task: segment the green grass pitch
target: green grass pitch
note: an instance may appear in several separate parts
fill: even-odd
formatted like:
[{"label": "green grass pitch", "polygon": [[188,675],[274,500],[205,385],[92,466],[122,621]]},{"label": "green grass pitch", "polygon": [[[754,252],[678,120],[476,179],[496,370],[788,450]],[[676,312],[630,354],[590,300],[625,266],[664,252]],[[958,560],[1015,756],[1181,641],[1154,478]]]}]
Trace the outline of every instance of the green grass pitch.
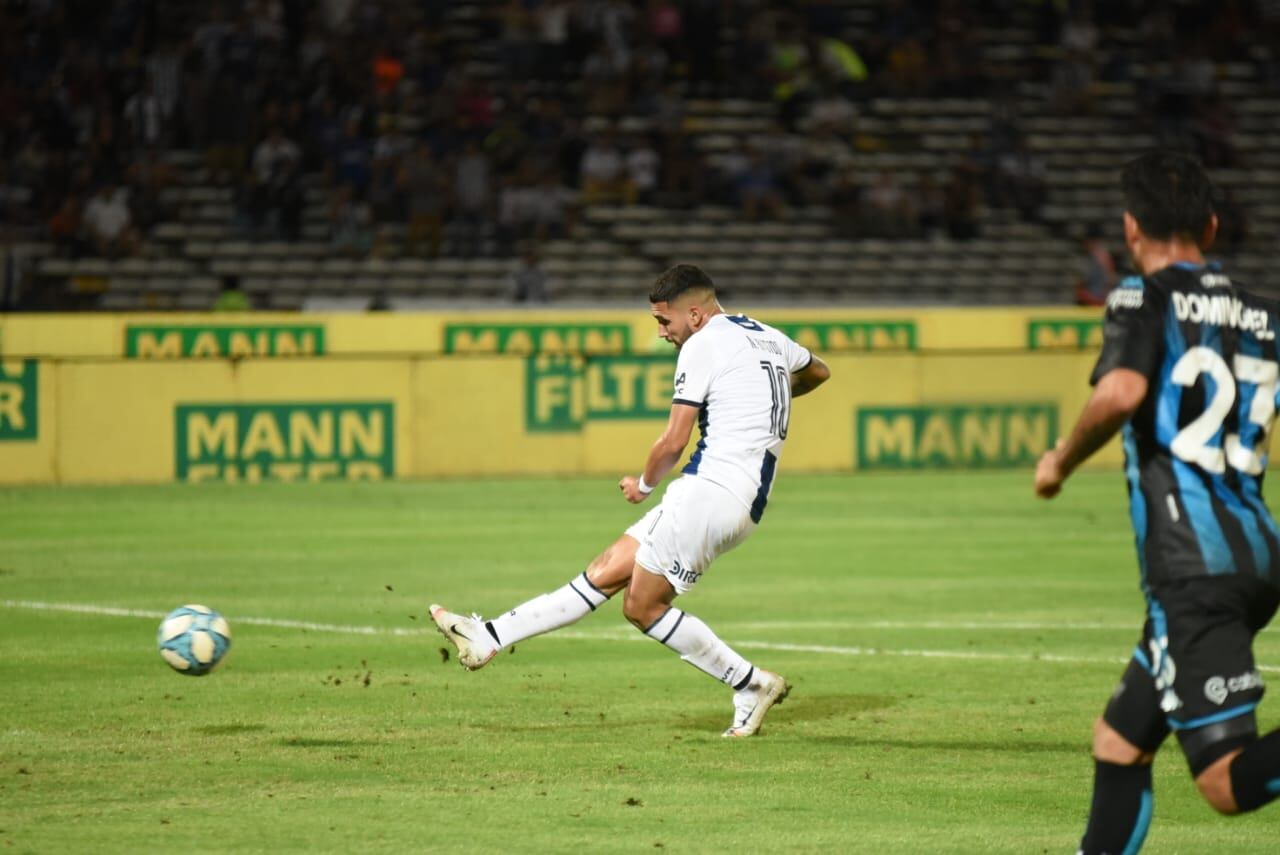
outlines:
[{"label": "green grass pitch", "polygon": [[[1029,472],[807,476],[783,473],[762,526],[745,545],[718,561],[682,604],[759,664],[785,674],[796,687],[754,740],[720,739],[731,713],[729,692],[624,624],[616,601],[564,633],[525,642],[477,674],[445,661],[426,613],[430,601],[490,615],[566,581],[641,512],[622,501],[611,478],[422,483],[11,489],[0,491],[0,852],[258,851],[625,852],[1073,852],[1084,825],[1091,782],[1089,732],[1138,636],[1142,606],[1119,474],[1080,474],[1054,504],[1034,501]],[[1275,852],[1280,809],[1227,821],[1201,803],[1172,742],[1156,766],[1156,813],[1147,852]],[[230,617],[235,645],[221,670],[198,680],[173,673],[155,652],[156,615],[189,601],[209,604]],[[1267,631],[1256,645],[1263,666],[1280,666],[1280,636]],[[1262,728],[1280,723],[1280,700],[1262,706]]]}]

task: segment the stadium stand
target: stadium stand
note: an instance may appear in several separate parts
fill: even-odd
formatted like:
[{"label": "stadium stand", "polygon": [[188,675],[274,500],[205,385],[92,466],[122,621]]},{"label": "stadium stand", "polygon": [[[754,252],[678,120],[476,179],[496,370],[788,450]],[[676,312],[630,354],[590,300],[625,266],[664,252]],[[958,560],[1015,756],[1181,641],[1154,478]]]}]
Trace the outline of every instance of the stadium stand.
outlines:
[{"label": "stadium stand", "polygon": [[258,308],[388,308],[511,301],[520,251],[533,246],[557,303],[634,301],[658,271],[678,260],[697,260],[734,299],[883,304],[1071,303],[1085,262],[1079,239],[1097,226],[1119,252],[1117,167],[1142,149],[1166,144],[1197,151],[1221,186],[1224,234],[1214,253],[1254,287],[1280,293],[1269,259],[1280,221],[1279,9],[1262,2],[1105,3],[816,0],[778,3],[707,0],[418,0],[257,0],[221,3],[69,0],[9,5],[0,15],[9,72],[0,83],[6,159],[0,175],[0,206],[11,257],[0,308],[203,309],[213,306],[225,278],[237,278]]}]

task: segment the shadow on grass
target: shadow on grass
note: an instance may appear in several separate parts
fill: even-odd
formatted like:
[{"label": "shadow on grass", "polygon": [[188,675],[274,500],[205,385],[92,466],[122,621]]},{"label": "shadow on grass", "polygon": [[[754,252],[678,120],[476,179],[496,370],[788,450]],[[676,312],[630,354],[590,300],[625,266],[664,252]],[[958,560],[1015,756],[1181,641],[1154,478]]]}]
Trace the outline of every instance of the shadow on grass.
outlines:
[{"label": "shadow on grass", "polygon": [[1012,738],[1005,740],[949,740],[892,738],[878,738],[872,735],[864,733],[845,736],[827,735],[797,736],[797,740],[806,743],[818,743],[851,748],[872,748],[914,750],[945,753],[958,752],[970,752],[1000,754],[1038,754],[1086,757],[1089,751],[1088,744],[1078,740],[1058,742],[1052,741]]},{"label": "shadow on grass", "polygon": [[[577,705],[560,713],[550,712],[541,721],[526,723],[497,722],[489,723],[472,722],[467,726],[483,731],[520,732],[545,732],[549,731],[668,727],[680,730],[701,731],[717,735],[728,725],[733,713],[729,700],[727,696],[720,703],[708,704],[695,713],[673,705],[666,709],[656,702],[646,707],[651,714],[641,717],[620,716],[615,712],[605,714]],[[897,699],[887,695],[841,695],[807,696],[793,693],[787,700],[770,714],[769,723],[780,725],[789,722],[807,722],[851,717],[858,714],[891,707],[897,703]]]},{"label": "shadow on grass", "polygon": [[376,741],[365,740],[326,739],[303,737],[288,737],[278,740],[278,744],[285,747],[312,748],[344,748],[377,745]]},{"label": "shadow on grass", "polygon": [[[785,701],[770,712],[767,720],[770,726],[777,727],[789,723],[810,722],[852,717],[862,713],[889,708],[897,704],[897,698],[885,695],[824,695],[808,696],[794,689]],[[680,722],[693,728],[719,730],[724,729],[732,715],[732,709],[724,706],[712,714],[680,715]]]},{"label": "shadow on grass", "polygon": [[266,724],[248,724],[238,723],[234,724],[206,725],[194,729],[197,733],[214,736],[223,735],[232,735],[259,732],[267,730]]}]

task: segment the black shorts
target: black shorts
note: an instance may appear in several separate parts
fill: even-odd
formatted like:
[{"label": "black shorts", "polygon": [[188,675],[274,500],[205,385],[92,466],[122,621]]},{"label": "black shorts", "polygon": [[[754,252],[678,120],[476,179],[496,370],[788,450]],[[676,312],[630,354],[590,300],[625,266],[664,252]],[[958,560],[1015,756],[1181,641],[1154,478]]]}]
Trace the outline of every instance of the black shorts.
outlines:
[{"label": "black shorts", "polygon": [[1255,636],[1270,620],[1280,604],[1280,590],[1253,578],[1234,575],[1183,579],[1152,587],[1148,595],[1148,615],[1139,645],[1103,716],[1108,724],[1143,752],[1154,752],[1172,730],[1177,733],[1194,776],[1219,757],[1257,737],[1254,711],[1266,691],[1253,659],[1252,643]]}]

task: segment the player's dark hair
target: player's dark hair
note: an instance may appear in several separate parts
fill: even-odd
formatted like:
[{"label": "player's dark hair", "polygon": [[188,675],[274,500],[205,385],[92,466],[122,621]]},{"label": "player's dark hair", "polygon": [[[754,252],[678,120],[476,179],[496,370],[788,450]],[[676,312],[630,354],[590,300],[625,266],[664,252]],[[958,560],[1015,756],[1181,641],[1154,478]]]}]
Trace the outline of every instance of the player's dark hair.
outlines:
[{"label": "player's dark hair", "polygon": [[1121,182],[1126,210],[1135,218],[1143,233],[1153,239],[1165,241],[1178,237],[1199,243],[1214,213],[1212,184],[1199,162],[1189,155],[1171,151],[1154,151],[1141,155],[1124,166]]},{"label": "player's dark hair", "polygon": [[683,293],[696,289],[705,289],[715,294],[715,287],[710,277],[697,266],[689,264],[678,264],[663,272],[656,280],[649,296],[650,303],[670,302]]}]

